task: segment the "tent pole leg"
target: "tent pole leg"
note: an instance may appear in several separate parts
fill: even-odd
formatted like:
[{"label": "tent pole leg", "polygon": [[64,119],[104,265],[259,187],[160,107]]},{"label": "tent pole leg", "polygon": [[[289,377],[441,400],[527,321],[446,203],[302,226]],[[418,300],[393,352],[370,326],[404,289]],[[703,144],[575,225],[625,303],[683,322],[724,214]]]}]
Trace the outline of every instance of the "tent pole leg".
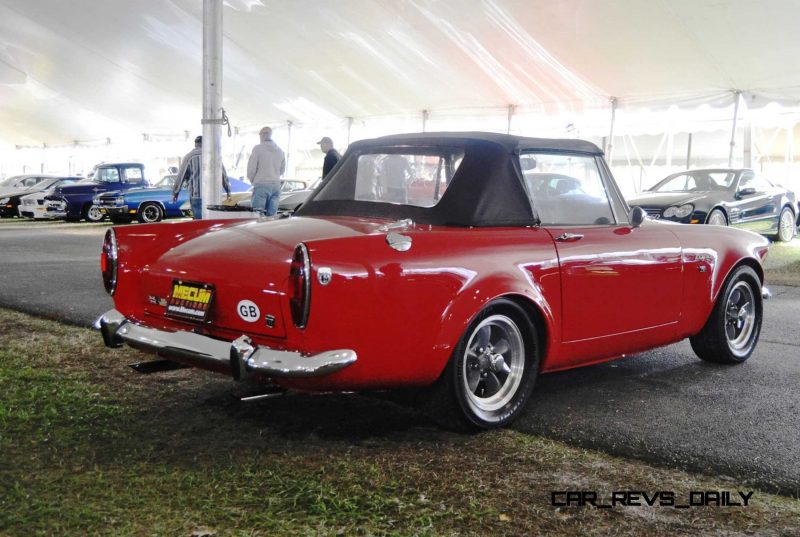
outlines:
[{"label": "tent pole leg", "polygon": [[202,130],[203,134],[202,157],[202,197],[204,206],[220,204],[221,168],[222,80],[222,50],[223,0],[203,0],[203,111]]},{"label": "tent pole leg", "polygon": [[735,137],[737,125],[738,114],[741,92],[737,90],[734,93],[734,113],[732,123],[732,127],[730,145],[728,163],[728,168],[732,167],[733,163],[734,150],[735,146]]},{"label": "tent pole leg", "polygon": [[613,141],[615,124],[615,120],[618,101],[616,97],[610,97],[611,107],[611,116],[610,127],[607,146],[605,149],[606,157],[610,167],[612,162],[613,156]]},{"label": "tent pole leg", "polygon": [[690,169],[691,165],[692,140],[692,132],[688,133],[687,147],[686,164],[686,170]]}]

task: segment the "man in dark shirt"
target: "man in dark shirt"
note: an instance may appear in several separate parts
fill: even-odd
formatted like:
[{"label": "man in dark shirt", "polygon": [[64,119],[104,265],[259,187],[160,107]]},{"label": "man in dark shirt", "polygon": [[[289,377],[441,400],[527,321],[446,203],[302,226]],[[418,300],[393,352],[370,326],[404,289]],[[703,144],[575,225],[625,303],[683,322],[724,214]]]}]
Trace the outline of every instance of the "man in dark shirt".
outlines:
[{"label": "man in dark shirt", "polygon": [[323,137],[318,143],[322,152],[325,154],[322,173],[322,178],[324,179],[333,167],[334,167],[341,157],[338,151],[334,147],[331,137]]},{"label": "man in dark shirt", "polygon": [[[192,213],[194,219],[202,219],[202,190],[201,186],[202,180],[202,136],[195,137],[195,148],[184,156],[173,188],[173,193],[172,200],[174,204],[177,201],[178,195],[184,184],[188,183]],[[222,169],[222,183],[229,200],[231,191],[225,169],[223,164]]]}]

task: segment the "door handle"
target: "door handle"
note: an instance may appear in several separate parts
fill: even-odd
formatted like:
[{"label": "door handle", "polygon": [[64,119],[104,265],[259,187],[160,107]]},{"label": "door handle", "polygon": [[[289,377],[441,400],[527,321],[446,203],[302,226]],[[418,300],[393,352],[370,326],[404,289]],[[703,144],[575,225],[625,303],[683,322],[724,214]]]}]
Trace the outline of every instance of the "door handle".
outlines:
[{"label": "door handle", "polygon": [[584,236],[583,234],[569,233],[564,233],[558,237],[554,240],[561,242],[574,242],[582,239]]}]

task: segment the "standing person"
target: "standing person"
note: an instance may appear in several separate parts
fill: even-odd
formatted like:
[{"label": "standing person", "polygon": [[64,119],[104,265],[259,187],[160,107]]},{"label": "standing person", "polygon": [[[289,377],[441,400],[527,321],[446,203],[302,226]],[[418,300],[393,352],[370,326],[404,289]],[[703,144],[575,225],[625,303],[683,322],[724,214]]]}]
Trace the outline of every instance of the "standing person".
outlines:
[{"label": "standing person", "polygon": [[[177,201],[178,195],[184,184],[188,181],[188,186],[193,219],[202,219],[202,190],[201,186],[202,178],[202,136],[197,136],[194,141],[195,145],[194,149],[185,155],[181,163],[173,189],[173,203]],[[222,169],[222,183],[229,200],[231,192],[225,169],[223,164]]]},{"label": "standing person", "polygon": [[272,129],[264,126],[259,133],[261,142],[253,148],[247,165],[247,177],[253,185],[252,208],[265,211],[265,216],[274,216],[277,211],[281,189],[280,178],[285,171],[286,162],[284,153],[272,139]]},{"label": "standing person", "polygon": [[340,159],[341,157],[340,153],[335,149],[331,137],[324,137],[316,144],[320,145],[320,149],[325,155],[323,165],[322,176],[323,180]]}]

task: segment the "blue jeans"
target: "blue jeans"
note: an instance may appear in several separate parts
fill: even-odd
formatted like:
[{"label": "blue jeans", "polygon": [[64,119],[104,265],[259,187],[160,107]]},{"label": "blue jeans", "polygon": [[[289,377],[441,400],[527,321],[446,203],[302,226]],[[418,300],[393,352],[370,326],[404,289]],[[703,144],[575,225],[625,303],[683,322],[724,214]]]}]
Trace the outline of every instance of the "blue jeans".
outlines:
[{"label": "blue jeans", "polygon": [[266,216],[276,215],[279,202],[281,185],[279,181],[272,181],[274,182],[260,183],[254,185],[252,197],[252,205],[253,209],[257,209],[264,210]]},{"label": "blue jeans", "polygon": [[202,219],[202,198],[190,198],[190,204],[192,212],[193,219],[197,220]]}]

